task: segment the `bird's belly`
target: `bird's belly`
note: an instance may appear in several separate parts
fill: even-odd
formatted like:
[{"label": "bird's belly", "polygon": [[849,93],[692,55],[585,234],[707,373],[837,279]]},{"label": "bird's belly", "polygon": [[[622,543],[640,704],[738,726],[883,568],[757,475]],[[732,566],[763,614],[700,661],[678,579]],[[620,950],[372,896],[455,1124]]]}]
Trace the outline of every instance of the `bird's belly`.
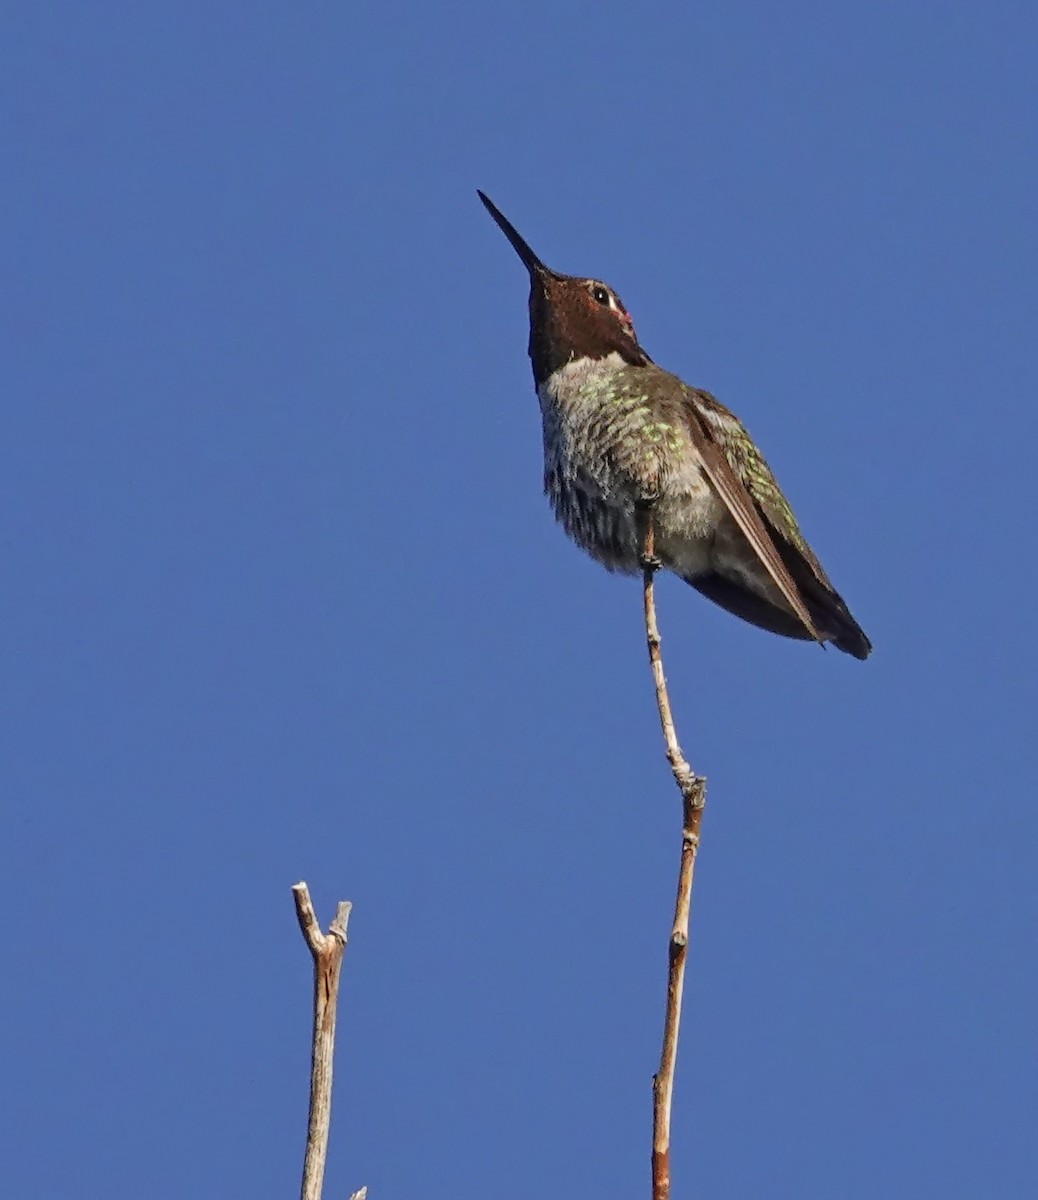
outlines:
[{"label": "bird's belly", "polygon": [[545,477],[546,492],[556,516],[570,538],[593,558],[610,570],[628,573],[636,572],[641,564],[634,503],[614,494],[606,493],[592,480],[567,478],[548,471]]},{"label": "bird's belly", "polygon": [[[569,536],[585,551],[609,569],[632,574],[640,569],[643,548],[636,513],[636,503],[643,498],[632,488],[617,487],[615,478],[604,483],[585,471],[553,470],[548,462],[545,478],[546,490],[556,514]],[[664,565],[682,575],[699,574],[711,569],[711,549],[714,532],[725,515],[724,507],[700,470],[690,466],[677,477],[668,474],[653,505],[655,553]]]},{"label": "bird's belly", "polygon": [[656,553],[665,566],[683,576],[701,574],[711,569],[714,534],[726,515],[723,504],[701,474],[692,487],[688,486],[675,495],[668,492],[662,496],[655,507]]}]

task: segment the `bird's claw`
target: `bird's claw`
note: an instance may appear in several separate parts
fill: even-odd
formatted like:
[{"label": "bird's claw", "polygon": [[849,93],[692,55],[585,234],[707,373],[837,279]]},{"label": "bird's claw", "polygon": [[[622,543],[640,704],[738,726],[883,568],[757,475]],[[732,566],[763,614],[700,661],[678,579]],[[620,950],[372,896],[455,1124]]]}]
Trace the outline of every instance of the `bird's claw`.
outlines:
[{"label": "bird's claw", "polygon": [[643,553],[639,556],[640,565],[643,571],[649,571],[654,573],[662,568],[664,564],[660,558],[654,554],[647,555]]}]

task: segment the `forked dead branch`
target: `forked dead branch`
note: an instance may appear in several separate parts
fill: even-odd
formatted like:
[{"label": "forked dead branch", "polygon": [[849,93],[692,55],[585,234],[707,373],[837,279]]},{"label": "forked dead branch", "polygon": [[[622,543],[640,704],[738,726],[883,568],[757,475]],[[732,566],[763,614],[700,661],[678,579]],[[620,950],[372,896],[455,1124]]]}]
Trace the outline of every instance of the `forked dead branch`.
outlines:
[{"label": "forked dead branch", "polygon": [[306,883],[301,881],[292,887],[294,903],[301,931],[313,958],[314,969],[312,1057],[308,1131],[300,1200],[321,1200],[330,1129],[334,1047],[340,974],[347,938],[347,930],[352,904],[342,900],[326,935],[321,931]]}]

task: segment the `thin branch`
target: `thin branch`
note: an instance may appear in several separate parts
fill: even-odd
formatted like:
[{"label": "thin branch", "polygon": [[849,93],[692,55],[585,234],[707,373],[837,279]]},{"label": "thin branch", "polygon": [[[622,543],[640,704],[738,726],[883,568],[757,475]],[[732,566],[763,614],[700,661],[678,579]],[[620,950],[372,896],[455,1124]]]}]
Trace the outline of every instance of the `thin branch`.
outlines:
[{"label": "thin branch", "polygon": [[654,513],[650,507],[639,511],[641,527],[644,616],[648,649],[661,727],[666,747],[666,755],[681,795],[683,816],[681,852],[674,917],[669,940],[667,995],[660,1064],[653,1081],[652,1200],[670,1200],[670,1132],[674,1082],[688,941],[691,894],[705,800],[706,779],[694,774],[679,745],[664,672],[654,593],[654,575],[660,564],[655,555]]},{"label": "thin branch", "polygon": [[339,983],[352,904],[342,900],[326,935],[321,931],[306,883],[301,881],[292,888],[297,918],[304,938],[312,954],[314,965],[313,1033],[308,1134],[301,1190],[301,1200],[321,1200],[330,1128],[334,1045]]}]

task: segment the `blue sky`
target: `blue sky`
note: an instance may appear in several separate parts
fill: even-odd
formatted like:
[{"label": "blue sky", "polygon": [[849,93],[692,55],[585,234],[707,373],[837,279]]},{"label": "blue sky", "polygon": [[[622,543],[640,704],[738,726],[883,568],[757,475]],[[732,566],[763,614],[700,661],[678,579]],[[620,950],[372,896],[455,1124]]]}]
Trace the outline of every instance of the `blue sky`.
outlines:
[{"label": "blue sky", "polygon": [[326,923],[341,896],[355,901],[343,990],[329,1198],[368,1183],[372,1198],[647,1194],[649,1084],[658,1044],[680,812],[654,716],[635,583],[606,575],[565,541],[540,494],[540,428],[526,356],[525,274],[474,195],[483,187],[551,266],[604,278],[621,292],[653,357],[737,410],[763,447],[824,563],[876,646],[867,664],[759,633],[665,579],[660,608],[676,714],[689,758],[709,779],[674,1118],[676,1195],[770,1198],[1025,1195],[1035,1184],[1036,1014],[1034,515],[1036,243],[1035,12],[1025,3],[760,3],[687,5],[31,4],[7,14],[0,58],[10,180],[4,222],[0,719],[5,986],[0,994],[5,1089],[17,1108],[0,1133],[0,1177],[12,1197],[292,1195],[304,1137],[310,979],[288,888],[305,877]]}]

